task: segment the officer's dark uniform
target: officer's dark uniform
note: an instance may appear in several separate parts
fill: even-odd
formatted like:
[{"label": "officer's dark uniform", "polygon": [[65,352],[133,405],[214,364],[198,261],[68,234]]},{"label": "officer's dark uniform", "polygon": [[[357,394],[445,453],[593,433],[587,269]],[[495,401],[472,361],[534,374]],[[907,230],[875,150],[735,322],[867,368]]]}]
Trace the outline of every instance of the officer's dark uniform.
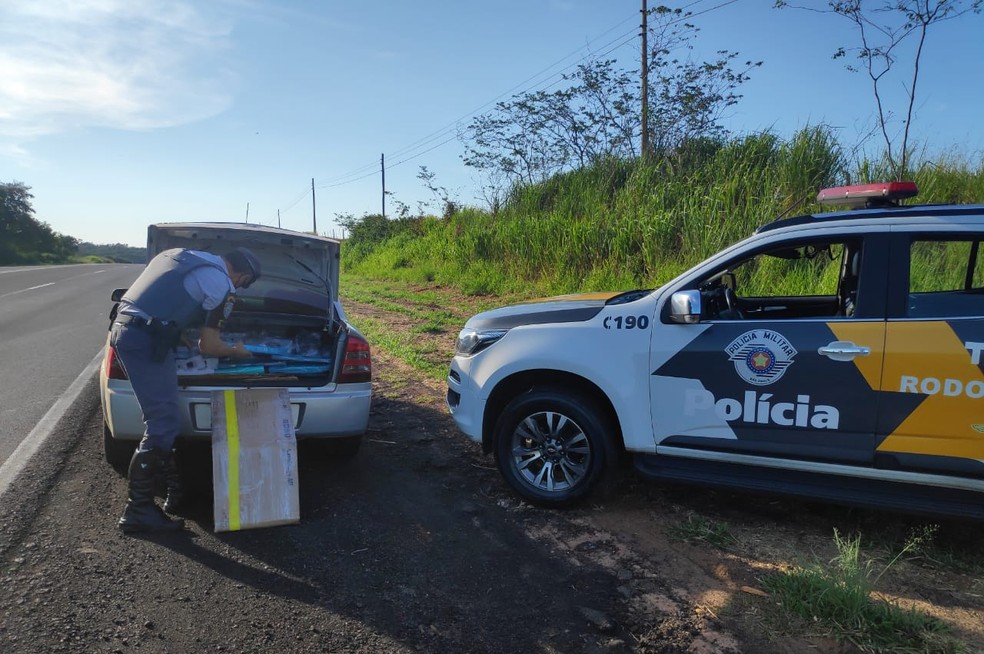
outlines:
[{"label": "officer's dark uniform", "polygon": [[168,487],[167,511],[176,508],[180,491],[172,450],[174,442],[180,430],[177,373],[173,351],[179,341],[181,330],[194,325],[218,326],[221,319],[228,316],[234,297],[230,291],[215,310],[207,311],[202,307],[203,300],[194,298],[185,288],[185,278],[196,269],[210,266],[221,271],[234,288],[225,265],[249,268],[236,271],[249,275],[252,283],[260,275],[259,260],[247,248],[240,248],[217,261],[192,250],[174,249],[156,255],[122,298],[120,309],[111,328],[111,342],[125,369],[141,408],[146,426],[145,434],[134,454],[129,467],[129,498],[119,525],[124,532],[181,529],[183,521],[169,519],[154,502],[156,480],[167,475]]}]

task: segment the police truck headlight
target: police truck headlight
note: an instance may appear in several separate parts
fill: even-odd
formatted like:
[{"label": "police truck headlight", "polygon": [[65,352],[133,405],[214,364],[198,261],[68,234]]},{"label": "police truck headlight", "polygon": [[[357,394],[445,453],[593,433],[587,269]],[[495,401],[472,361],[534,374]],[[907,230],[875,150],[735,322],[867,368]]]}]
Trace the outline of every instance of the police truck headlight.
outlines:
[{"label": "police truck headlight", "polygon": [[506,334],[508,330],[501,329],[495,330],[478,330],[471,328],[465,328],[459,333],[456,344],[456,355],[467,356],[471,356],[490,346],[499,340]]}]

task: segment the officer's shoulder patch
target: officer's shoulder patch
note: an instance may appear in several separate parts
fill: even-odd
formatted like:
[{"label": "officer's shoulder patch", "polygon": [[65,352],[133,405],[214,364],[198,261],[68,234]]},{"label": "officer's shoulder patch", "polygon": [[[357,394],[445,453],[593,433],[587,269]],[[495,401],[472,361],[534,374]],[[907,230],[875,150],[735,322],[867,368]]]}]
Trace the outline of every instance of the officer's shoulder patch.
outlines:
[{"label": "officer's shoulder patch", "polygon": [[230,315],[233,309],[236,300],[236,296],[232,294],[229,294],[224,302],[222,313],[223,319],[227,319]]}]

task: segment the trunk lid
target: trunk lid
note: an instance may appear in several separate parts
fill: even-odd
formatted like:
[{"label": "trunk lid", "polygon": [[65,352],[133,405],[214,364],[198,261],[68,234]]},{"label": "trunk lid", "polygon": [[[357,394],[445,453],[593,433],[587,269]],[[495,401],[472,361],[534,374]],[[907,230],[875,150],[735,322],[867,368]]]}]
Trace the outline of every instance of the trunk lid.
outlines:
[{"label": "trunk lid", "polygon": [[213,372],[212,365],[205,372],[188,367],[195,359],[196,349],[178,348],[177,358],[183,385],[243,384],[248,385],[293,385],[303,380],[306,386],[322,386],[330,381],[340,356],[340,335],[346,333],[334,315],[338,292],[340,242],[334,239],[260,225],[237,223],[202,222],[198,223],[161,223],[148,226],[148,258],[170,248],[187,248],[222,255],[238,247],[247,247],[258,257],[262,268],[261,277],[247,289],[238,289],[236,307],[223,328],[223,339],[231,342],[241,340],[258,355],[255,360],[240,362],[222,362]]},{"label": "trunk lid", "polygon": [[332,302],[338,299],[339,258],[340,244],[338,240],[267,226],[243,223],[162,223],[148,226],[148,259],[165,250],[173,248],[188,248],[220,255],[241,246],[249,248],[261,261],[262,277],[247,289],[240,289],[237,293],[241,303],[236,309],[252,313],[273,313],[330,317]]}]

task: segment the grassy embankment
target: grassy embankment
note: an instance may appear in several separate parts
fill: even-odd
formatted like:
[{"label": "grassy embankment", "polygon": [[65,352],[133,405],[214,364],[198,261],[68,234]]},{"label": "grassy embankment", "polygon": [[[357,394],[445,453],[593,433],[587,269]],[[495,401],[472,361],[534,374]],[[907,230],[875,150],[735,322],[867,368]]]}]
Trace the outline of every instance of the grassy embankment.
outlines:
[{"label": "grassy embankment", "polygon": [[[820,187],[891,179],[882,165],[870,162],[848,163],[836,142],[822,129],[806,129],[787,142],[767,133],[738,139],[720,146],[697,148],[674,159],[650,163],[613,161],[563,175],[536,186],[515,189],[497,214],[467,208],[448,219],[425,217],[397,221],[382,238],[365,238],[356,231],[343,250],[344,296],[408,319],[415,326],[398,334],[370,317],[358,322],[375,346],[384,348],[436,380],[443,378],[454,334],[471,312],[511,299],[590,290],[655,287],[777,217],[821,210],[813,201]],[[942,622],[872,595],[872,589],[895,561],[875,573],[871,559],[861,559],[858,535],[844,540],[835,534],[841,556],[830,563],[795,566],[763,580],[783,609],[867,651],[953,652],[964,649]],[[946,154],[918,160],[908,178],[918,182],[921,203],[984,203],[984,164]],[[466,306],[450,306],[442,287],[456,290]],[[444,334],[441,346],[423,334]]]},{"label": "grassy embankment", "polygon": [[[432,282],[475,295],[521,293],[533,296],[589,290],[616,290],[658,285],[777,217],[821,210],[814,200],[819,188],[851,182],[881,181],[891,178],[878,162],[848,163],[837,143],[822,129],[807,129],[786,142],[771,134],[744,137],[722,145],[698,148],[674,158],[648,163],[615,160],[553,178],[541,185],[514,189],[498,214],[467,208],[447,220],[430,217],[398,221],[386,239],[361,238],[356,229],[343,250],[343,270],[361,277],[412,282]],[[920,187],[919,202],[984,202],[984,164],[948,154],[918,160],[910,176]]]}]

